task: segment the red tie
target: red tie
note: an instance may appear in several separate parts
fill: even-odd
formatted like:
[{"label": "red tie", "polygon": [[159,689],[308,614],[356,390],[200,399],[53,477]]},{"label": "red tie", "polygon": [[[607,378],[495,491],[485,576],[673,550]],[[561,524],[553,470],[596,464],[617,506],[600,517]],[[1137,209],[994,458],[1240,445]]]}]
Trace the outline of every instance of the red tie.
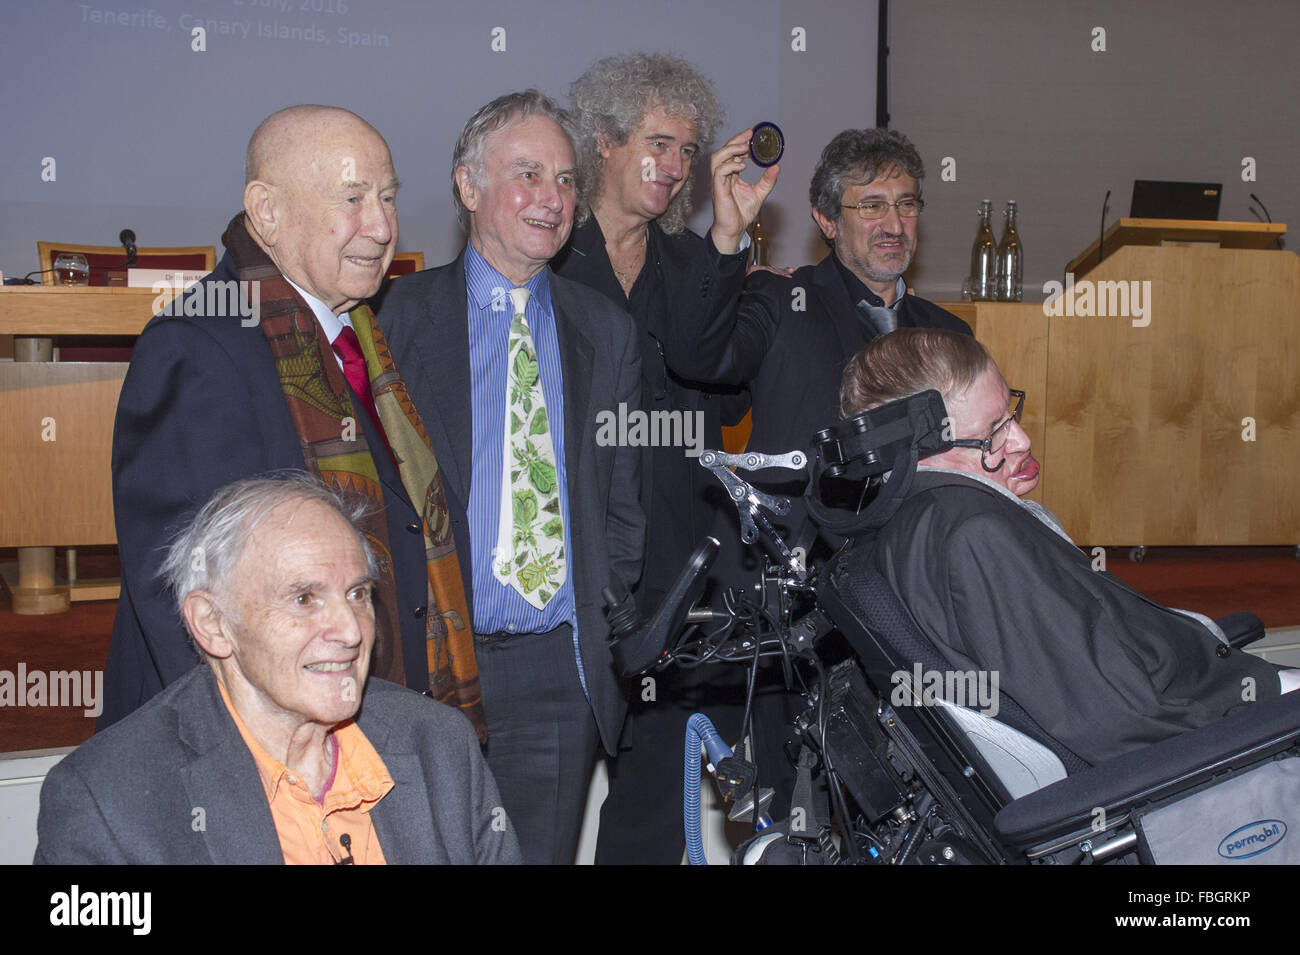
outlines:
[{"label": "red tie", "polygon": [[344,374],[353,391],[362,403],[378,431],[379,436],[395,462],[396,459],[389,444],[372,396],[366,362],[353,327],[344,324],[341,332],[334,341],[332,347],[343,363]]}]

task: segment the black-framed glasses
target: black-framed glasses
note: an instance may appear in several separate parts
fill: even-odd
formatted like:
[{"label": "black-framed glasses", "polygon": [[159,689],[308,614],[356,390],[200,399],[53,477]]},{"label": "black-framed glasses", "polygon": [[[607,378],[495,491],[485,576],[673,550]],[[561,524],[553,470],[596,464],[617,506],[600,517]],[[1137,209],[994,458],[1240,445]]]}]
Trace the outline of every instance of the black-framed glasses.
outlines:
[{"label": "black-framed glasses", "polygon": [[885,217],[891,207],[895,207],[902,218],[916,218],[924,208],[924,201],[917,197],[905,197],[894,202],[877,199],[865,199],[854,205],[843,204],[843,208],[849,208],[856,209],[860,218],[867,220],[877,220]]},{"label": "black-framed glasses", "polygon": [[1012,423],[1021,421],[1025,396],[1025,392],[1013,389],[1008,390],[1014,403],[1008,409],[1008,417],[1001,423],[995,427],[990,435],[982,440],[970,439],[955,439],[950,442],[955,447],[981,449],[981,466],[990,473],[998,471],[1004,462],[1006,457],[1000,458],[995,465],[989,466],[988,459],[990,455],[999,453],[1005,444]]}]

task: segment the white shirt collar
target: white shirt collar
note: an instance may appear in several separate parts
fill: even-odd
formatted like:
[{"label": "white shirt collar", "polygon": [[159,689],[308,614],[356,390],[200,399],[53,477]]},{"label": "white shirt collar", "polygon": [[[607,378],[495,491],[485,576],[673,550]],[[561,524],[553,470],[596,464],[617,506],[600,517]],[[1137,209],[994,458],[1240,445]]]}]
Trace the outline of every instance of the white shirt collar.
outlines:
[{"label": "white shirt collar", "polygon": [[[324,302],[307,292],[286,276],[286,281],[293,287],[309,306],[331,345],[332,345],[340,334],[344,326],[351,327],[350,320],[346,312],[341,316],[334,313]],[[341,370],[343,367],[342,360],[335,352],[335,357]]]}]

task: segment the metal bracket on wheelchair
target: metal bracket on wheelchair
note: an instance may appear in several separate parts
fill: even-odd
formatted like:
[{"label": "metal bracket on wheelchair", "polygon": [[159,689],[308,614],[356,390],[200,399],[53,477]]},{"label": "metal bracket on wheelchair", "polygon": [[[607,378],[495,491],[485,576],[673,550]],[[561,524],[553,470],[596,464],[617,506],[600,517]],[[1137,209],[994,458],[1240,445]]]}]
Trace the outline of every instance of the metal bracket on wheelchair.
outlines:
[{"label": "metal bracket on wheelchair", "polygon": [[804,452],[794,451],[779,455],[754,452],[731,454],[713,450],[704,450],[698,459],[725,487],[739,514],[742,540],[747,544],[753,544],[761,535],[781,564],[791,572],[796,580],[802,582],[807,579],[807,572],[802,559],[791,551],[771,524],[764,511],[779,516],[788,515],[791,505],[788,498],[771,495],[759,491],[732,471],[732,467],[750,471],[774,468],[803,471],[808,459]]},{"label": "metal bracket on wheelchair", "polygon": [[740,454],[732,454],[711,450],[706,450],[701,453],[700,461],[701,465],[712,470],[718,465],[725,468],[736,467],[743,470],[752,471],[773,468],[781,468],[791,470],[803,470],[807,462],[807,455],[800,451],[794,451],[779,455],[756,452],[747,452]]}]

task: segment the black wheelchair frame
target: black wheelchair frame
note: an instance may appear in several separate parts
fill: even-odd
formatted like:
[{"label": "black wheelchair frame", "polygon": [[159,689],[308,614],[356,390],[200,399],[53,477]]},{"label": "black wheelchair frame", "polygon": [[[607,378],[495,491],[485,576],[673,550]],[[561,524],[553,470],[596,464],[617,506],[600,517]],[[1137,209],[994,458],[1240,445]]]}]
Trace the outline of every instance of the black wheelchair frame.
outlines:
[{"label": "black wheelchair frame", "polygon": [[[1148,863],[1156,860],[1140,825],[1144,814],[1188,797],[1273,760],[1300,755],[1300,692],[1262,703],[1210,725],[1092,767],[1048,735],[1012,700],[1003,695],[999,720],[1057,758],[1064,776],[1015,799],[948,707],[922,704],[921,688],[904,679],[905,699],[898,700],[899,673],[945,668],[941,653],[918,630],[885,582],[855,559],[852,539],[825,565],[808,567],[773,528],[772,519],[789,511],[789,500],[765,495],[731,470],[802,469],[809,463],[804,453],[731,455],[705,450],[699,461],[722,481],[740,514],[743,540],[761,545],[769,559],[755,598],[733,590],[723,596],[724,610],[695,608],[719,544],[708,539],[698,548],[664,603],[649,621],[613,621],[615,663],[627,676],[674,665],[738,662],[751,667],[743,733],[749,736],[755,675],[763,660],[780,659],[787,688],[800,682],[807,705],[797,723],[805,749],[791,817],[776,825],[790,861],[877,864],[1053,864]],[[919,458],[933,452],[944,405],[935,392],[929,392],[851,419],[816,435],[812,488],[821,474],[849,475],[879,490],[869,507],[886,514],[897,507],[880,476],[914,471]],[[1222,621],[1234,646],[1243,646],[1264,633],[1257,617],[1239,614]],[[762,796],[734,789],[733,798],[762,805]],[[810,502],[810,510],[826,524],[838,519]],[[713,629],[693,636],[695,626]],[[733,861],[743,860],[748,842]]]}]

